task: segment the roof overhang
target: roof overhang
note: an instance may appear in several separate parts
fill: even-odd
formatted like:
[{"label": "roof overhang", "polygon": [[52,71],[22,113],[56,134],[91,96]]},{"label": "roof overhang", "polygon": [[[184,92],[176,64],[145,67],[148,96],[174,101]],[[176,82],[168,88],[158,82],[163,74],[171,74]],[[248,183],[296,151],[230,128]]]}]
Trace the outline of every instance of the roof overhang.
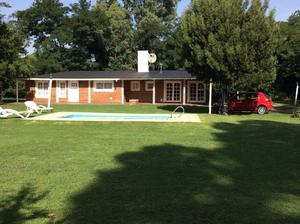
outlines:
[{"label": "roof overhang", "polygon": [[[57,81],[66,81],[70,80],[83,81],[91,81],[96,80],[113,81],[117,81],[121,79],[111,78],[113,79],[107,78],[96,78],[92,79],[80,78],[53,78],[50,80]],[[32,81],[47,81],[51,79],[49,78],[17,78],[17,80]]]},{"label": "roof overhang", "polygon": [[51,74],[46,74],[33,77],[23,78],[19,78],[18,80],[58,80],[70,80],[89,81],[104,80],[102,81],[108,80],[112,81],[125,80],[196,80],[196,78],[186,71],[167,70],[165,71],[154,71],[146,72],[124,71],[75,71],[59,72]]},{"label": "roof overhang", "polygon": [[[94,78],[90,79],[84,78],[53,78],[50,80],[57,81],[66,81],[70,80],[87,81],[114,81],[125,80],[123,81],[138,80],[142,81],[145,80],[194,80],[198,79],[194,77],[188,78],[181,78],[175,77],[177,78],[117,78],[119,79],[113,78]],[[17,78],[17,80],[30,81],[48,81],[51,79],[49,78]]]}]

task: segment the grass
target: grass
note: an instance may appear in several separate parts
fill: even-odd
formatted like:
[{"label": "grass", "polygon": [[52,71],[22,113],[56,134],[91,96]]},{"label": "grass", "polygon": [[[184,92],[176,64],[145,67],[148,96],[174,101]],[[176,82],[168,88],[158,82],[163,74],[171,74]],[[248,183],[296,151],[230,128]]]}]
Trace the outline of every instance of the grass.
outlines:
[{"label": "grass", "polygon": [[[26,121],[19,119],[0,119],[0,223],[64,223],[68,224],[97,223],[163,224],[168,223],[210,224],[231,223],[247,224],[258,223],[269,224],[284,223],[300,223],[300,120],[290,118],[288,114],[272,113],[264,116],[252,115],[241,115],[223,116],[199,114],[204,123],[182,123],[62,122]],[[149,105],[127,106],[100,106],[56,105],[55,111],[124,112],[153,113],[169,113],[170,108]],[[205,108],[188,108],[190,112],[204,112]],[[11,108],[22,109],[22,105],[4,105]]]}]

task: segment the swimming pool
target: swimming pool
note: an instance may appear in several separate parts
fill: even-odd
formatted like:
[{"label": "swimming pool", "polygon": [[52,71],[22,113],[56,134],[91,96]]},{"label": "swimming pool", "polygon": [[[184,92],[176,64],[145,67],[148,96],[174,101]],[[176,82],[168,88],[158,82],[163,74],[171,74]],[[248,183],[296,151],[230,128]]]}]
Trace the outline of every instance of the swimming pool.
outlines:
[{"label": "swimming pool", "polygon": [[44,114],[40,116],[36,116],[27,120],[33,120],[56,121],[89,121],[93,122],[102,121],[102,122],[106,121],[113,122],[113,121],[120,122],[202,122],[197,114],[184,114],[171,118],[171,114],[140,114],[118,113],[99,113],[77,112],[58,112],[54,113]]},{"label": "swimming pool", "polygon": [[152,115],[134,114],[87,114],[79,113],[81,114],[75,113],[73,114],[69,114],[61,117],[61,118],[72,119],[121,119],[140,120],[166,120],[170,119],[170,115]]}]

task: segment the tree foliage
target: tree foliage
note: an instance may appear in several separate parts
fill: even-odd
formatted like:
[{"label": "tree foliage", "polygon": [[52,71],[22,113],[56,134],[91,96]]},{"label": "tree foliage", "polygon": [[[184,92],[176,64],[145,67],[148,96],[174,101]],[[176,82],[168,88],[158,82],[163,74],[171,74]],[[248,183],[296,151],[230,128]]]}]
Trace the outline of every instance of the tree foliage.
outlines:
[{"label": "tree foliage", "polygon": [[[268,10],[269,0],[192,0],[190,6],[181,18],[176,17],[176,8],[179,0],[98,0],[93,6],[90,0],[78,0],[73,4],[66,6],[59,0],[34,0],[33,4],[27,9],[15,13],[16,21],[3,21],[3,17],[0,13],[0,84],[1,92],[13,83],[15,77],[20,74],[29,75],[34,73],[45,74],[58,71],[79,70],[136,70],[136,50],[148,50],[157,54],[158,60],[150,69],[160,69],[160,63],[163,69],[187,69],[195,75],[202,79],[212,78],[217,82],[224,83],[237,90],[267,90],[276,77],[276,68],[278,68],[278,86],[284,86],[283,83],[294,83],[299,80],[300,12],[295,12],[287,22],[276,24],[274,18],[274,12]],[[25,48],[30,40],[35,52],[27,58]],[[0,1],[0,7],[8,7],[8,4]],[[280,25],[281,33],[278,46],[278,29]],[[277,67],[277,57],[279,62]]]},{"label": "tree foliage", "polygon": [[159,60],[158,60],[157,64],[162,63],[164,67],[169,69],[173,67],[173,63],[169,63],[169,61],[164,59],[166,58],[166,54],[165,50],[167,43],[173,36],[174,27],[176,20],[176,8],[179,0],[122,0],[123,4],[130,14],[133,26],[134,38],[134,42],[137,48],[135,49],[148,50],[157,54]]},{"label": "tree foliage", "polygon": [[278,68],[277,83],[279,88],[285,92],[289,94],[293,94],[296,83],[300,81],[300,9],[292,14],[289,18],[287,22],[280,22],[280,29],[281,33],[280,37],[280,41],[278,49]]},{"label": "tree foliage", "polygon": [[248,1],[242,0],[222,0],[218,1],[210,0],[193,0],[189,9],[185,13],[182,18],[180,27],[181,31],[181,35],[184,43],[184,54],[186,57],[186,65],[191,72],[201,78],[207,79],[212,78],[217,81],[228,84],[235,89],[265,89],[275,80],[276,70],[276,54],[275,56],[277,28],[274,18],[274,11],[266,15],[268,7],[268,0],[263,3],[259,0]]},{"label": "tree foliage", "polygon": [[91,5],[89,1],[85,0],[81,0],[77,3],[72,5],[71,10],[72,14],[69,20],[68,28],[70,27],[71,34],[71,38],[69,43],[71,54],[72,61],[71,70],[91,70],[95,69],[102,70],[107,67],[108,59],[107,55],[106,46],[109,40],[108,19],[104,11],[100,11],[97,13],[91,10]]},{"label": "tree foliage", "polygon": [[[6,91],[13,83],[16,79],[16,77],[21,75],[26,76],[33,75],[34,71],[32,64],[28,63],[27,58],[21,57],[21,54],[25,54],[25,48],[24,50],[25,45],[26,37],[19,28],[17,24],[11,22],[7,22],[3,21],[3,15],[0,15],[0,104],[3,100],[3,97]],[[9,7],[9,5],[4,2],[0,3],[0,7]]]},{"label": "tree foliage", "polygon": [[151,12],[156,16],[163,22],[166,22],[171,21],[175,18],[176,14],[176,8],[178,1],[179,0],[123,0],[123,3],[126,9],[130,12],[135,23],[136,23],[137,26],[140,22],[146,16],[148,12]]},{"label": "tree foliage", "polygon": [[135,48],[133,38],[133,32],[129,14],[128,11],[121,7],[117,1],[98,1],[98,2],[92,11],[96,14],[105,14],[108,24],[108,37],[109,41],[107,41],[105,50],[106,50],[107,57],[108,63],[107,67],[112,70],[131,70],[134,68],[135,60],[135,54],[134,50]]},{"label": "tree foliage", "polygon": [[34,45],[39,62],[37,65],[39,73],[46,73],[67,70],[133,70],[136,66],[136,51],[140,49],[146,49],[156,53],[166,69],[172,67],[175,64],[166,58],[166,48],[174,36],[173,34],[175,23],[177,1],[164,0],[156,1],[151,0],[137,1],[98,0],[96,4],[92,6],[90,1],[86,0],[78,0],[78,2],[66,7],[58,0],[35,0],[31,7],[25,10],[16,13],[19,23],[30,38],[34,41]]},{"label": "tree foliage", "polygon": [[22,24],[25,30],[31,37],[35,38],[37,43],[41,43],[43,41],[48,37],[63,23],[67,13],[68,13],[68,7],[64,7],[62,3],[58,0],[35,0],[30,8],[23,11],[18,11],[16,15],[18,19],[19,24]]}]

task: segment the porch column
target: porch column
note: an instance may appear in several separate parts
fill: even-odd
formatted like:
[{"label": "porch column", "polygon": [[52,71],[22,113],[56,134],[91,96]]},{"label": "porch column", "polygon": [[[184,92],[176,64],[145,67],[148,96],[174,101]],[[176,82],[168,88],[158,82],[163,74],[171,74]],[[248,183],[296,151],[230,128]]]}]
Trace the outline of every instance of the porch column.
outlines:
[{"label": "porch column", "polygon": [[122,82],[121,91],[121,103],[124,104],[125,103],[124,98],[124,80],[120,81]]},{"label": "porch column", "polygon": [[156,89],[155,85],[156,83],[154,79],[153,82],[153,88],[152,95],[153,93],[152,99],[153,97],[152,102],[154,104],[156,104]]},{"label": "porch column", "polygon": [[19,84],[17,79],[16,81],[16,103],[20,102],[19,101]]},{"label": "porch column", "polygon": [[296,89],[295,98],[295,102],[294,103],[296,107],[297,104],[298,96],[299,88],[299,84],[297,81],[296,85]]},{"label": "porch column", "polygon": [[91,101],[91,82],[89,79],[88,84],[88,102],[90,105]]},{"label": "porch column", "polygon": [[59,85],[60,85],[59,81],[56,81],[56,103],[59,103],[59,90],[60,92],[59,87],[60,89]]},{"label": "porch column", "polygon": [[186,103],[186,80],[183,80],[183,105],[187,104]]},{"label": "porch column", "polygon": [[51,106],[51,102],[52,90],[52,74],[50,74],[48,88],[48,105],[46,106],[50,107]]},{"label": "porch column", "polygon": [[210,79],[209,90],[209,114],[213,113],[212,112],[212,78]]}]

